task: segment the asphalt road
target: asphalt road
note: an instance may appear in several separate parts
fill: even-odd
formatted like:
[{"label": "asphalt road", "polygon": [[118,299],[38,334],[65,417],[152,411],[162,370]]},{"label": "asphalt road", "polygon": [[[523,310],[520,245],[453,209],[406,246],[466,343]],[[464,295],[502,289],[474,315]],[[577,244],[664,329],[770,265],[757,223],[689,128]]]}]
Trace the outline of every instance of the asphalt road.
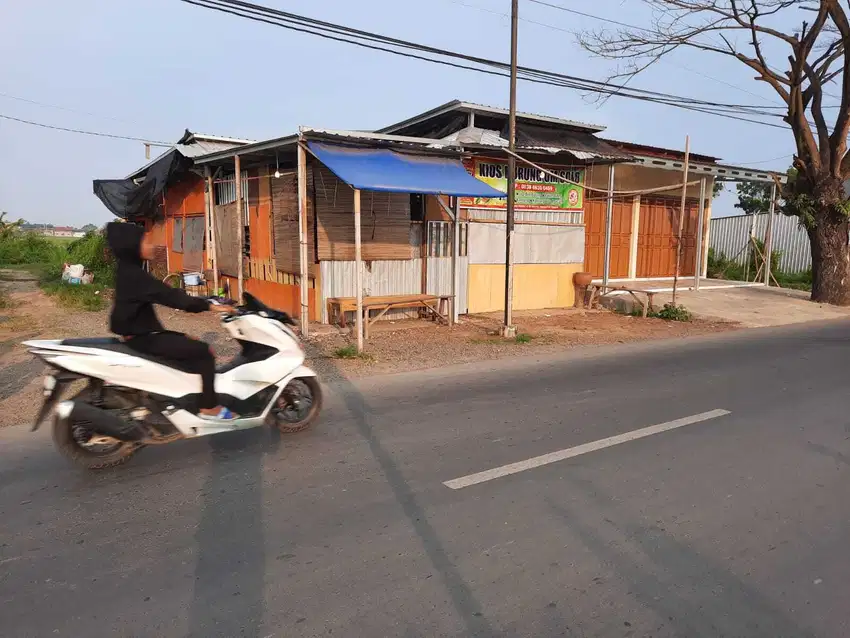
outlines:
[{"label": "asphalt road", "polygon": [[[0,635],[4,637],[286,637],[317,636],[430,638],[440,636],[767,637],[850,636],[850,498],[850,373],[850,322],[745,333],[443,369],[334,387],[321,423],[311,432],[282,439],[262,430],[148,449],[120,470],[91,476],[68,466],[52,448],[47,431],[31,435],[23,428],[0,429]],[[462,477],[715,410],[729,411],[700,421],[574,456],[453,490],[443,484]]]}]

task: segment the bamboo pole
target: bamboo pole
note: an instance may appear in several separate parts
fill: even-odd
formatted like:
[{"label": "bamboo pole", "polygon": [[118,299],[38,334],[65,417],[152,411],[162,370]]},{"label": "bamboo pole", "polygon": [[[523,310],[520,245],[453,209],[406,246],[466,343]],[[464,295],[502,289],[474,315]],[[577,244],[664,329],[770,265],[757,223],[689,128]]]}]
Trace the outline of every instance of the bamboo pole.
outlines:
[{"label": "bamboo pole", "polygon": [[309,328],[309,290],[307,228],[307,162],[306,153],[303,144],[299,143],[297,153],[298,207],[299,229],[299,262],[301,311],[300,324],[302,337],[307,337]]},{"label": "bamboo pole", "polygon": [[363,303],[363,282],[362,263],[361,240],[361,195],[360,190],[354,189],[354,219],[355,241],[355,265],[356,273],[355,277],[356,285],[356,316],[357,348],[358,352],[362,352],[364,348]]},{"label": "bamboo pole", "polygon": [[773,228],[773,224],[776,204],[777,190],[776,184],[771,184],[770,201],[764,245],[765,249],[765,255],[764,259],[765,269],[765,285],[769,287],[771,278],[772,260]]},{"label": "bamboo pole", "polygon": [[204,169],[207,187],[207,215],[208,229],[207,236],[210,244],[209,248],[211,267],[213,274],[214,295],[218,295],[219,287],[219,280],[217,258],[217,237],[215,219],[215,202],[213,178],[209,167],[206,165]]},{"label": "bamboo pole", "polygon": [[237,257],[238,303],[242,303],[244,288],[244,212],[242,186],[241,171],[241,159],[239,155],[235,155],[234,160],[235,168],[237,215],[237,233],[238,253]]}]

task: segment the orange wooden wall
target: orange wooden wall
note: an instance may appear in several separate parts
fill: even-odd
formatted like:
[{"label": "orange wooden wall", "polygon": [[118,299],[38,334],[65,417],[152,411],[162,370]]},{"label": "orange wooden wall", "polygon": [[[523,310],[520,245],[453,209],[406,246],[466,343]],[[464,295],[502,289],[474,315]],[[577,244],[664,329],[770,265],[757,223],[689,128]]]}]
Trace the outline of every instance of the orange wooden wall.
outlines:
[{"label": "orange wooden wall", "polygon": [[[675,275],[676,266],[677,240],[680,210],[680,202],[674,198],[647,198],[642,200],[638,233],[637,274],[638,278],[651,277],[663,277]],[[679,271],[685,276],[693,276],[695,271],[696,239],[698,225],[698,200],[688,200],[682,238],[682,259]]]},{"label": "orange wooden wall", "polygon": [[[300,317],[300,290],[299,286],[279,283],[250,278],[245,278],[245,290],[254,295],[261,301],[270,307],[287,312],[294,317]],[[308,292],[309,297],[308,301],[309,317],[311,321],[320,321],[316,296],[316,288],[310,288]],[[238,290],[238,282],[237,278],[224,275],[221,280],[226,281],[230,291],[231,298],[235,298]]]},{"label": "orange wooden wall", "polygon": [[[181,272],[183,268],[183,253],[173,251],[174,218],[184,218],[183,226],[185,230],[185,217],[195,215],[205,216],[206,212],[206,196],[204,178],[193,173],[186,173],[180,181],[168,187],[165,194],[165,212],[166,218],[164,226],[164,244],[168,249],[169,268],[170,272]],[[202,263],[206,264],[206,249],[202,257]]]},{"label": "orange wooden wall", "polygon": [[[612,210],[612,220],[610,274],[611,278],[628,278],[629,268],[630,246],[632,228],[632,200],[614,200]],[[601,277],[604,273],[605,222],[607,210],[606,200],[589,200],[585,202],[584,216],[586,228],[585,243],[585,270],[596,277]]]}]

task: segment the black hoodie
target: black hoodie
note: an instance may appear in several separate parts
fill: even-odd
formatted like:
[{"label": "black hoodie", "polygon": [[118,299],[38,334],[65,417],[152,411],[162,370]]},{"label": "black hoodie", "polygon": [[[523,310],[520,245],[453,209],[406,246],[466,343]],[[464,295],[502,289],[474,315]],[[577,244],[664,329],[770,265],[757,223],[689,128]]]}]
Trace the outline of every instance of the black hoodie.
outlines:
[{"label": "black hoodie", "polygon": [[203,299],[190,296],[180,289],[172,288],[155,278],[143,269],[140,250],[144,229],[132,223],[110,222],[106,228],[107,240],[117,263],[114,304],[110,318],[110,330],[118,335],[129,336],[145,334],[164,330],[153,309],[154,303],[193,313],[207,311],[210,307],[210,303]]}]

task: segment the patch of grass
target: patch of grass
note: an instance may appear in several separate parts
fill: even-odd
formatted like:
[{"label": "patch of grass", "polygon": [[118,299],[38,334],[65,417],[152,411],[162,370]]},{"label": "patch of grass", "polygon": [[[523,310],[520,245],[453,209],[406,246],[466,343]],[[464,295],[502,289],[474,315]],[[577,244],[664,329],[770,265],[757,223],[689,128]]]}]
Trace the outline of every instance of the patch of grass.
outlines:
[{"label": "patch of grass", "polygon": [[[45,293],[55,298],[58,303],[65,307],[93,311],[101,311],[107,304],[103,292],[114,284],[114,263],[107,249],[105,237],[100,232],[92,232],[83,237],[72,241],[53,255],[50,261],[38,264],[40,286]],[[82,264],[94,274],[94,283],[87,285],[73,285],[61,281],[65,263]]]},{"label": "patch of grass", "polygon": [[358,352],[355,344],[351,344],[337,349],[333,352],[334,359],[353,360],[358,359],[368,361],[373,360],[373,357],[367,353],[363,352]]},{"label": "patch of grass", "polygon": [[[742,264],[734,262],[727,258],[725,254],[719,253],[710,247],[708,257],[708,276],[712,278],[723,279],[731,281],[753,281],[754,277],[763,261],[757,252],[751,249],[749,274]],[[797,273],[784,273],[779,268],[781,256],[781,251],[773,251],[771,258],[771,272],[779,286],[786,288],[810,291],[812,284],[812,273],[811,269]],[[763,251],[763,244],[757,241],[759,249]]]},{"label": "patch of grass", "polygon": [[812,271],[810,267],[808,270],[799,273],[791,274],[781,272],[775,273],[776,280],[782,288],[789,288],[798,290],[811,291],[812,285]]},{"label": "patch of grass", "polygon": [[[104,235],[99,232],[92,232],[81,238],[44,237],[33,233],[11,231],[0,235],[0,266],[30,271],[38,277],[41,288],[65,307],[95,311],[101,310],[107,305],[102,292],[113,285],[114,278],[114,263],[107,249]],[[70,285],[61,281],[65,263],[80,264],[94,273],[94,285]]]},{"label": "patch of grass", "polygon": [[657,318],[669,321],[689,322],[692,318],[691,313],[682,305],[674,305],[671,303],[666,303],[660,311],[654,312],[653,315]]},{"label": "patch of grass", "polygon": [[515,343],[520,344],[528,344],[533,340],[533,336],[529,334],[525,333],[518,333],[515,337]]},{"label": "patch of grass", "polygon": [[105,288],[104,284],[74,285],[59,281],[46,281],[41,284],[42,290],[48,295],[54,297],[60,305],[69,308],[91,311],[99,311],[104,309],[107,304],[104,293]]},{"label": "patch of grass", "polygon": [[[661,319],[668,321],[690,322],[693,319],[691,313],[682,305],[675,306],[671,303],[666,303],[661,310],[650,310],[647,315],[647,318]],[[627,315],[638,318],[643,318],[642,308],[636,307]]]},{"label": "patch of grass", "polygon": [[30,233],[10,233],[0,237],[0,264],[5,265],[46,264],[61,260],[65,252],[64,247],[58,245],[41,236]]},{"label": "patch of grass", "polygon": [[44,239],[54,244],[59,246],[66,247],[75,241],[78,238],[68,237],[57,237],[45,236]]}]

